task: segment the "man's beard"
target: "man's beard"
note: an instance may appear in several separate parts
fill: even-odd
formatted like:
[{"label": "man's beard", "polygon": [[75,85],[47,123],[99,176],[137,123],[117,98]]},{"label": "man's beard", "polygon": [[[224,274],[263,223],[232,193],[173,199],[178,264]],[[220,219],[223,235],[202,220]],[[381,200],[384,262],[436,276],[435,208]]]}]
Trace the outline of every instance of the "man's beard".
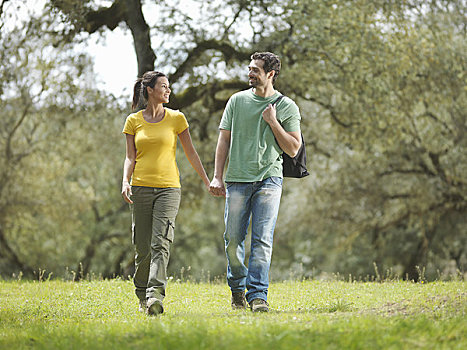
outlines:
[{"label": "man's beard", "polygon": [[249,79],[249,86],[256,87],[260,84],[259,83],[257,79],[253,78],[251,79]]}]

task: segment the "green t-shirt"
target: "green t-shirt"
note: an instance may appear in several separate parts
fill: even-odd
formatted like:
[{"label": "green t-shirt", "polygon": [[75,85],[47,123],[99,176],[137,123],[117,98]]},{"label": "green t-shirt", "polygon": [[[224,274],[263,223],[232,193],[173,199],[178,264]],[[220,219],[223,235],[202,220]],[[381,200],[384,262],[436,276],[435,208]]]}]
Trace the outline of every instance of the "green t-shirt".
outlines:
[{"label": "green t-shirt", "polygon": [[[272,176],[282,177],[282,151],[276,142],[273,132],[267,123],[263,120],[262,113],[269,104],[274,102],[281,94],[277,92],[272,96],[265,98],[256,95],[251,88],[234,94],[229,100],[224,111],[219,128],[231,131],[231,142],[229,152],[229,162],[226,174],[225,181],[230,182],[248,182],[261,181]],[[301,119],[298,107],[291,99],[285,96],[276,105],[276,117],[287,132],[300,132],[300,119]]]}]

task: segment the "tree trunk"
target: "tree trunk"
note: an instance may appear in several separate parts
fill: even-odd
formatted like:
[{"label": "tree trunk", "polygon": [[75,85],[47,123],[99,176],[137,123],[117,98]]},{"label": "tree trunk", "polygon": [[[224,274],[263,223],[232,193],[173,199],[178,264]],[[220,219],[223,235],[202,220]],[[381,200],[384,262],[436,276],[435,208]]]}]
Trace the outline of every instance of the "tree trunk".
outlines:
[{"label": "tree trunk", "polygon": [[407,280],[421,281],[425,278],[424,274],[424,270],[426,266],[427,260],[428,251],[431,244],[435,235],[435,230],[433,229],[427,232],[423,226],[422,229],[422,235],[419,243],[416,250],[414,251],[405,267],[404,272],[404,276],[407,276]]},{"label": "tree trunk", "polygon": [[147,71],[154,70],[154,64],[156,57],[151,45],[150,33],[150,29],[145,20],[143,14],[140,0],[126,0],[126,17],[125,21],[131,31],[134,40],[135,50],[137,58],[138,70],[138,77],[140,77]]},{"label": "tree trunk", "polygon": [[0,225],[0,251],[3,259],[5,259],[8,264],[18,269],[25,275],[30,277],[34,275],[34,269],[29,266],[21,261],[18,256],[15,252],[10,246],[7,241],[4,233]]}]

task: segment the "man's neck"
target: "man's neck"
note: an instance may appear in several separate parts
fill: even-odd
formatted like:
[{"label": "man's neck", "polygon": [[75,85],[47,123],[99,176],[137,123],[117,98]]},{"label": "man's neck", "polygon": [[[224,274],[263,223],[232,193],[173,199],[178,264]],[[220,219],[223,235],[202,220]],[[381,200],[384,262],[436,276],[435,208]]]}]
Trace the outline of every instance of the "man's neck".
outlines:
[{"label": "man's neck", "polygon": [[253,93],[254,93],[259,96],[265,98],[272,96],[276,93],[273,86],[268,84],[269,85],[267,85],[263,87],[257,87],[253,88]]}]

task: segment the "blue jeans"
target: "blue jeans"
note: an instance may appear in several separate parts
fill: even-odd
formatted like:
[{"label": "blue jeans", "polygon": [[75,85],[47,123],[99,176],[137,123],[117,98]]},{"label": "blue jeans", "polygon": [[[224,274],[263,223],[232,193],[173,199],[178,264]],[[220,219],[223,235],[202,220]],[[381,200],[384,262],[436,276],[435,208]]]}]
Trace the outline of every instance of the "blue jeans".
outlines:
[{"label": "blue jeans", "polygon": [[[247,288],[246,298],[248,302],[258,298],[266,301],[269,283],[269,272],[273,243],[273,233],[279,209],[282,187],[282,177],[271,177],[261,181],[244,183],[230,182],[226,184],[225,227],[224,239],[228,265],[227,270],[227,280],[232,292],[242,292]],[[250,222],[250,216],[252,225],[251,244],[251,250],[247,268],[245,264],[245,239]]]}]

